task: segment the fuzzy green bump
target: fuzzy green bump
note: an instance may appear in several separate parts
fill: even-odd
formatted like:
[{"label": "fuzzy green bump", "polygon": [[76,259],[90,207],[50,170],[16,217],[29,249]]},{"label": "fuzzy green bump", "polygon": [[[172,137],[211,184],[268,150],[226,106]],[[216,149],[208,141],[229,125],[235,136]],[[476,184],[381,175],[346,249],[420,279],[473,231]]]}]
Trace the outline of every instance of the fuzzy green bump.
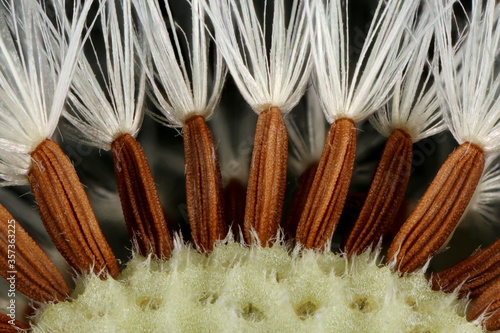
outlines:
[{"label": "fuzzy green bump", "polygon": [[134,257],[118,278],[104,281],[97,278],[80,279],[71,301],[49,306],[37,314],[32,332],[108,332],[351,332],[355,333],[392,332],[405,333],[482,332],[481,328],[467,322],[463,316],[464,304],[450,295],[432,291],[422,273],[401,278],[379,263],[375,255],[364,254],[352,260],[330,253],[320,254],[310,251],[289,251],[279,244],[270,248],[248,247],[230,241],[218,245],[210,255],[205,256],[186,246],[178,247],[169,261],[161,262],[140,257]]}]

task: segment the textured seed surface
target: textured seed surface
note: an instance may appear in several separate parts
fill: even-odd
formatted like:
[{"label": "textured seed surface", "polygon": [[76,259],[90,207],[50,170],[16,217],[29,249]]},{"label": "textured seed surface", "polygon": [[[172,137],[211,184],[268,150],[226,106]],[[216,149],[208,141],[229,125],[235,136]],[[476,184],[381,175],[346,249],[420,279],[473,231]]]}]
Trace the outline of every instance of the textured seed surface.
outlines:
[{"label": "textured seed surface", "polygon": [[160,258],[167,258],[171,255],[172,243],[172,237],[167,225],[154,180],[144,153],[138,142],[130,134],[125,134],[116,139],[112,144],[114,168],[125,221],[130,235],[137,243],[141,255],[146,256],[151,253]]},{"label": "textured seed surface", "polygon": [[116,276],[120,272],[114,255],[102,233],[86,195],[73,166],[70,161],[55,142],[47,139],[38,146],[31,154],[33,162],[29,175],[29,181],[38,206],[41,217],[45,227],[55,246],[72,267],[82,274],[87,274],[92,271],[97,274],[103,273],[102,278],[108,273],[112,276]]},{"label": "textured seed surface", "polygon": [[[22,227],[2,205],[0,205],[0,274],[6,279],[14,275],[16,289],[28,297],[35,301],[42,302],[51,302],[64,301],[70,293],[70,290],[60,273],[47,256]],[[7,260],[13,254],[12,261]]]},{"label": "textured seed surface", "polygon": [[412,141],[409,135],[401,130],[396,130],[391,135],[386,145],[380,161],[378,165],[367,196],[360,214],[353,228],[348,237],[345,247],[345,251],[350,255],[364,251],[368,247],[377,244],[380,238],[394,221],[397,215],[401,204],[404,198],[410,175],[412,159]]},{"label": "textured seed surface", "polygon": [[250,242],[252,230],[256,232],[261,244],[265,247],[271,238],[275,236],[280,224],[286,185],[286,176],[288,149],[288,138],[283,116],[278,108],[271,108],[259,114],[256,130],[247,191],[244,223],[245,239]]},{"label": "textured seed surface", "polygon": [[308,248],[322,249],[331,237],[340,218],[351,180],[356,148],[356,129],[352,120],[343,118],[332,124],[326,142],[305,206],[298,224],[296,240]]},{"label": "textured seed surface", "polygon": [[404,224],[394,239],[389,249],[388,254],[389,261],[395,261],[397,269],[403,272],[411,272],[423,266],[428,259],[443,245],[453,231],[470,201],[483,171],[484,165],[484,152],[474,144],[464,143],[451,154],[445,162],[413,212]]},{"label": "textured seed surface", "polygon": [[16,328],[23,329],[28,329],[29,327],[23,323],[18,321],[14,321],[15,326],[12,326],[10,322],[11,318],[1,313],[0,314],[0,333],[16,333],[20,331]]},{"label": "textured seed surface", "polygon": [[467,319],[470,321],[474,320],[484,313],[488,314],[484,323],[485,328],[491,331],[495,331],[500,329],[500,278],[498,278],[493,281],[489,285],[479,297],[474,301],[472,306],[467,314]]},{"label": "textured seed surface", "polygon": [[195,244],[204,250],[208,251],[212,250],[216,241],[226,236],[227,228],[223,212],[224,207],[222,183],[219,164],[216,150],[216,146],[212,135],[202,116],[196,116],[187,120],[183,128],[184,146],[184,152],[186,168],[186,189],[188,213],[192,236]]},{"label": "textured seed surface", "polygon": [[487,285],[495,279],[500,277],[500,240],[498,240],[490,246],[476,253],[446,270],[433,275],[432,281],[434,290],[442,290],[446,292],[453,292],[458,288],[462,296],[468,295],[471,297],[476,297],[483,293]]}]

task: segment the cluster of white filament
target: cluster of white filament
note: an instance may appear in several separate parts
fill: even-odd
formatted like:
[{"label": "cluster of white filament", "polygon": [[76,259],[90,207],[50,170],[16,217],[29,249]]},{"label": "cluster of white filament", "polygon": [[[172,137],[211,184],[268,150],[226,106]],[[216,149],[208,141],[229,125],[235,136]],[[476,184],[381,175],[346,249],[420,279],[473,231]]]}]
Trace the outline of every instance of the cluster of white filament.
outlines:
[{"label": "cluster of white filament", "polygon": [[[387,102],[395,83],[418,45],[420,37],[412,33],[412,26],[421,19],[416,13],[420,5],[421,1],[380,1],[375,13],[369,30],[364,43],[357,59],[352,59],[354,52],[349,39],[349,29],[347,8],[340,1],[334,0],[325,2],[308,0],[309,13],[308,18],[309,25],[314,32],[312,40],[312,56],[314,60],[315,69],[313,78],[316,89],[328,122],[332,123],[336,120],[342,118],[348,118],[358,122],[366,118],[383,107]],[[357,61],[352,69],[353,60]]]},{"label": "cluster of white filament", "polygon": [[454,22],[451,11],[444,11],[444,4],[440,1],[433,2],[434,10],[443,14],[439,18],[435,33],[440,60],[441,71],[436,71],[436,80],[440,83],[439,96],[442,101],[443,112],[449,129],[459,143],[471,142],[478,145],[487,152],[500,150],[500,100],[497,96],[500,92],[500,70],[497,61],[500,51],[500,6],[494,1],[486,1],[484,5],[482,1],[473,1],[472,12],[465,27],[456,27],[460,34],[457,38],[453,39]]},{"label": "cluster of white filament", "polygon": [[27,180],[25,176],[31,165],[29,154],[44,140],[52,136],[58,124],[72,79],[77,57],[81,50],[82,40],[82,33],[91,2],[83,4],[76,0],[73,7],[73,19],[70,23],[65,13],[66,0],[59,0],[54,3],[56,15],[53,22],[47,15],[43,6],[35,0],[1,0],[0,5],[0,77],[0,175],[3,185],[25,184]]},{"label": "cluster of white filament", "polygon": [[190,40],[186,37],[189,53],[188,57],[183,56],[181,42],[177,33],[179,29],[173,18],[167,0],[163,1],[167,16],[167,22],[165,22],[158,2],[135,0],[133,2],[142,28],[142,32],[150,50],[150,61],[145,69],[150,85],[149,95],[163,116],[152,115],[153,117],[169,126],[182,127],[187,119],[195,115],[203,116],[206,120],[211,118],[219,102],[226,72],[223,60],[218,49],[215,53],[215,64],[211,72],[209,60],[209,36],[205,29],[205,20],[201,0],[192,0],[192,31]]},{"label": "cluster of white filament", "polygon": [[104,46],[103,50],[97,50],[92,40],[88,39],[93,51],[89,53],[80,53],[69,96],[69,110],[63,114],[79,131],[75,133],[80,141],[100,148],[109,149],[112,142],[120,135],[127,134],[134,136],[138,133],[143,117],[143,110],[146,87],[146,77],[144,68],[139,60],[146,57],[146,46],[139,41],[133,24],[131,0],[123,0],[120,7],[113,1],[108,1],[105,6],[101,6],[100,21]]},{"label": "cluster of white filament", "polygon": [[291,12],[287,27],[284,0],[274,0],[270,51],[266,45],[266,32],[267,28],[265,17],[262,25],[251,0],[234,1],[228,0],[202,0],[205,9],[210,18],[215,30],[215,39],[218,49],[222,53],[234,80],[242,95],[255,112],[259,113],[273,107],[278,107],[284,113],[289,112],[300,100],[308,84],[311,66],[309,59],[309,48],[310,30],[307,24],[306,15],[302,2],[295,0],[291,3]]},{"label": "cluster of white filament", "polygon": [[446,127],[440,112],[440,105],[437,95],[437,87],[432,76],[434,68],[433,64],[439,60],[436,56],[432,59],[433,63],[429,63],[428,56],[434,32],[433,26],[428,24],[433,20],[432,6],[425,2],[421,11],[413,33],[410,37],[419,42],[419,47],[410,56],[404,71],[400,72],[396,78],[392,98],[383,110],[372,115],[369,119],[372,125],[382,134],[389,137],[394,129],[403,129],[409,134],[414,142],[419,141],[443,131]]}]

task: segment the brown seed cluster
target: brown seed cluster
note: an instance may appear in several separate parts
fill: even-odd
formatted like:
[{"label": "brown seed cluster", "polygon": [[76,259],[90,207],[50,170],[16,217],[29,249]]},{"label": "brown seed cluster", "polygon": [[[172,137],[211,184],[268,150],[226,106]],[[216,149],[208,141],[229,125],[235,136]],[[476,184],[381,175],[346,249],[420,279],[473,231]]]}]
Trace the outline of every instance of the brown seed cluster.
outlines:
[{"label": "brown seed cluster", "polygon": [[[193,116],[185,121],[183,128],[187,205],[192,238],[195,246],[202,252],[208,252],[231,230],[237,234],[242,229],[246,243],[256,240],[263,246],[270,246],[281,225],[287,179],[288,136],[281,109],[271,106],[259,115],[247,188],[233,181],[224,189],[222,184],[216,143],[203,117]],[[80,274],[97,274],[103,279],[118,276],[119,269],[116,259],[102,232],[72,163],[56,143],[47,138],[31,154],[32,164],[28,177],[43,223],[53,243],[72,268]],[[402,274],[420,269],[443,245],[456,227],[473,195],[484,169],[485,153],[482,148],[470,141],[459,146],[447,159],[414,210],[404,223],[388,249],[387,264]],[[323,251],[329,243],[345,208],[356,155],[357,129],[353,119],[340,118],[331,125],[320,160],[312,164],[301,177],[284,228],[289,238],[306,248]],[[139,144],[130,134],[124,134],[113,140],[112,149],[116,179],[126,225],[141,255],[153,255],[161,259],[168,259],[173,249],[172,233],[168,226],[149,165]],[[396,129],[388,140],[360,212],[342,249],[349,256],[357,254],[376,244],[394,222],[404,198],[410,175],[412,156],[412,138],[402,129]],[[473,301],[466,318],[474,320],[486,313],[485,327],[491,330],[500,329],[500,240],[449,269],[432,276],[433,287],[448,292],[459,290],[461,296],[471,296]],[[16,224],[16,265],[18,290],[36,302],[58,302],[66,300],[71,291],[55,266],[21,226]],[[9,222],[14,217],[0,204],[0,274],[8,279]],[[304,320],[316,310],[314,304],[306,302],[296,310]],[[0,332],[16,332],[8,317],[0,314]],[[258,309],[250,304],[242,310],[241,316],[260,316]],[[352,305],[363,311],[371,307],[365,298]],[[16,321],[16,327],[27,328],[25,324]]]},{"label": "brown seed cluster", "polygon": [[[211,251],[216,242],[225,236],[232,223],[243,225],[246,241],[250,243],[254,231],[263,247],[268,245],[279,228],[286,184],[287,134],[281,113],[276,107],[261,113],[257,125],[250,177],[246,198],[241,184],[228,186],[225,191],[232,194],[225,204],[215,142],[203,118],[198,116],[190,118],[183,127],[186,165],[186,179],[188,210],[193,239],[200,251]],[[55,245],[74,269],[81,273],[94,272],[104,278],[119,274],[115,258],[102,234],[71,162],[53,141],[46,140],[32,152],[33,163],[29,178],[44,224]],[[445,241],[458,222],[473,193],[483,169],[484,155],[480,148],[472,144],[464,144],[455,151],[444,164],[415,210],[404,224],[389,249],[389,262],[402,272],[410,272],[421,267]],[[309,248],[323,250],[332,235],[344,207],[353,167],[356,143],[356,127],[350,119],[339,119],[332,125],[319,163],[313,165],[304,173],[285,226],[289,236]],[[113,142],[112,147],[117,182],[127,226],[142,255],[153,254],[160,258],[168,258],[172,249],[172,235],[168,228],[149,167],[141,148],[131,135],[122,135]],[[362,252],[377,241],[394,219],[408,183],[412,146],[410,137],[403,130],[396,130],[388,140],[361,212],[349,235],[345,248],[348,255]],[[484,323],[489,329],[498,328],[499,291],[500,272],[499,268],[500,246],[498,241],[491,246],[449,269],[433,277],[434,288],[450,292],[459,286],[462,296],[477,297],[467,317],[473,321],[484,312],[493,312]],[[40,302],[65,300],[70,291],[57,269],[23,229],[17,226],[19,290],[32,299]],[[7,222],[13,217],[1,206],[0,213],[2,225],[0,241],[3,251],[7,244]],[[1,261],[2,276],[6,277],[7,266]],[[227,210],[229,218],[224,217],[225,206]]]}]

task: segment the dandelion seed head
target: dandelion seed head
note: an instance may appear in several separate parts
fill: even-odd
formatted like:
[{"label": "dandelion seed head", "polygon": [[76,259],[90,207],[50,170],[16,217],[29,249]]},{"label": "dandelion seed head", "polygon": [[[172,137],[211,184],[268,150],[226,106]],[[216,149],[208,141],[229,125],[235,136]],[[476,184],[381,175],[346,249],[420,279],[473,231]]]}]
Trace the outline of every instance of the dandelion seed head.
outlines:
[{"label": "dandelion seed head", "polygon": [[[57,283],[45,282],[61,274],[40,264],[43,252],[34,241],[16,244],[19,288],[32,301],[46,301],[29,320],[33,332],[239,331],[480,332],[497,324],[500,313],[498,303],[498,241],[482,254],[489,260],[470,256],[463,273],[454,265],[461,286],[436,286],[434,277],[446,271],[429,267],[434,253],[444,250],[467,204],[475,227],[486,230],[497,222],[496,208],[499,186],[498,156],[482,153],[496,150],[498,119],[496,114],[497,76],[482,70],[497,68],[489,57],[483,65],[470,44],[483,50],[496,36],[498,9],[493,1],[474,3],[472,13],[456,38],[451,36],[456,22],[450,10],[457,0],[379,1],[362,48],[354,50],[348,0],[274,0],[262,16],[253,0],[191,0],[191,28],[175,18],[174,2],[130,0],[74,1],[72,16],[65,0],[50,0],[51,15],[39,0],[0,0],[0,112],[0,144],[0,176],[7,184],[24,184],[27,175],[47,234],[67,263],[63,270],[76,272],[76,288],[71,292],[62,277]],[[79,143],[112,150],[118,194],[103,186],[113,184],[104,173],[95,175],[107,180],[90,189],[99,196],[102,222],[117,218],[130,231],[131,259],[121,268],[95,217],[74,168],[86,156],[68,156],[49,138],[57,128],[61,111],[72,126],[69,130]],[[411,175],[418,184],[428,182],[418,175],[413,143],[445,130],[448,125],[455,136],[473,143],[459,147],[444,164],[412,214],[407,210],[415,203],[404,194]],[[140,131],[145,114],[183,134],[184,159],[168,139],[148,126],[140,137],[153,145],[143,150],[133,137]],[[177,183],[156,182],[152,175],[159,172],[184,174],[187,195],[168,208],[161,205],[157,188],[163,191],[162,199],[182,193]],[[215,136],[205,122],[214,116],[224,85],[226,66],[241,94],[230,97],[211,125]],[[487,128],[469,140],[474,124],[472,114],[450,112],[452,104],[490,108],[477,114]],[[478,85],[478,98],[447,96],[467,86],[470,78]],[[244,99],[254,111],[235,121],[239,99]],[[290,204],[284,203],[285,192],[296,179],[297,185]],[[0,228],[0,255],[5,257],[6,229]],[[12,217],[0,204],[0,226]],[[185,220],[169,220],[167,214],[177,209]],[[390,137],[379,160],[381,134]],[[1,130],[6,125],[22,126],[4,135]],[[86,18],[92,2],[99,15]],[[0,330],[8,324],[2,308]],[[382,254],[396,231],[386,259]],[[11,57],[13,66],[5,66],[1,60]],[[423,218],[412,224],[412,216],[422,213]],[[92,165],[92,173],[103,168],[101,163]],[[117,222],[110,233],[118,240]],[[437,144],[424,152],[444,150]],[[146,124],[169,131],[147,119]],[[471,119],[471,125],[453,125]],[[349,245],[352,234],[359,244]],[[123,216],[115,208],[121,201]],[[460,84],[444,82],[451,77]],[[30,112],[29,102],[39,108]],[[288,208],[287,220],[280,213]],[[357,228],[359,221],[370,228]],[[38,126],[34,135],[29,126]],[[161,136],[161,147],[154,146]]]},{"label": "dandelion seed head", "polygon": [[392,89],[399,77],[409,58],[417,45],[408,32],[413,24],[417,24],[416,12],[419,7],[419,2],[380,1],[373,17],[372,22],[359,56],[356,60],[354,68],[351,68],[353,60],[351,55],[347,11],[340,0],[323,1],[309,0],[308,5],[308,24],[314,32],[311,48],[315,66],[313,77],[315,87],[318,92],[326,118],[331,123],[340,118],[348,118],[358,122],[366,118],[380,109],[387,101],[391,94]]}]

